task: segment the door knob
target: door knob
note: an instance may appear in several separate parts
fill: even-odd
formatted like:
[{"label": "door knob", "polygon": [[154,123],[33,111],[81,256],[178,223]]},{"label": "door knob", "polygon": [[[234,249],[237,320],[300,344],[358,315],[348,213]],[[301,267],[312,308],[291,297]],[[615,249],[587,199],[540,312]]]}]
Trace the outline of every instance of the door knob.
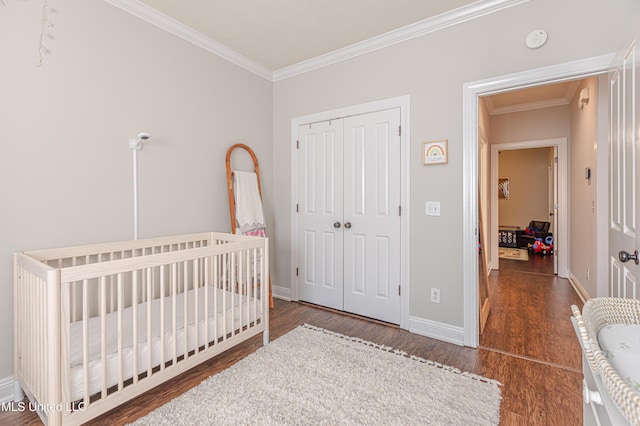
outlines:
[{"label": "door knob", "polygon": [[333,224],[334,228],[339,228],[341,227],[341,223],[340,222],[336,222]]},{"label": "door knob", "polygon": [[[636,265],[640,263],[640,261],[638,255],[638,250],[637,250],[632,254],[629,253],[623,250],[619,252],[619,260],[623,263],[633,259]],[[345,226],[346,228],[346,223]]]},{"label": "door knob", "polygon": [[344,225],[344,226],[346,229],[350,229],[351,228],[351,224],[350,222],[346,222]]}]

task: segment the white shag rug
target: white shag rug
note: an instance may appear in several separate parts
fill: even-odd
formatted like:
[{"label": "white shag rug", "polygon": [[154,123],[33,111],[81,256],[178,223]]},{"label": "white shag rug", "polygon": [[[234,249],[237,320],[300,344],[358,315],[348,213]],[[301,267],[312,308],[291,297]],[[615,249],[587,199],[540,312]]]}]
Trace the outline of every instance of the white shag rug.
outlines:
[{"label": "white shag rug", "polygon": [[134,425],[273,425],[277,424],[394,425],[426,424],[431,425],[499,425],[500,383],[439,364],[379,345],[305,324],[275,340],[227,369],[205,380],[201,384],[135,422]]}]

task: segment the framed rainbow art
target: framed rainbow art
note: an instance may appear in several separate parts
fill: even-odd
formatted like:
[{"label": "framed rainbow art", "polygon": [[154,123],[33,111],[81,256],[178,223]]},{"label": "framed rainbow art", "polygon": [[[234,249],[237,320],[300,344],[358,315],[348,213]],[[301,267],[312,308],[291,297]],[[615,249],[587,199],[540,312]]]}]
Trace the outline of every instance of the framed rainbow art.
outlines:
[{"label": "framed rainbow art", "polygon": [[439,141],[425,142],[423,146],[423,165],[446,164],[448,161],[448,140],[441,140]]}]

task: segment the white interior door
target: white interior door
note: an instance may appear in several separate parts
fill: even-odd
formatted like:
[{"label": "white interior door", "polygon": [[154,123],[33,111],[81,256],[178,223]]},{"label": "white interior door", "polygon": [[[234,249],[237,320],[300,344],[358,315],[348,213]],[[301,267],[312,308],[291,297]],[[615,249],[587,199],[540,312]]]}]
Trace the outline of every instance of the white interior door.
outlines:
[{"label": "white interior door", "polygon": [[345,238],[344,287],[344,310],[350,312],[398,324],[400,320],[400,139],[399,131],[400,119],[399,109],[395,109],[346,118],[344,125],[344,232]]},{"label": "white interior door", "polygon": [[639,131],[638,104],[640,88],[638,78],[637,45],[635,42],[622,58],[616,70],[610,75],[610,189],[610,227],[609,231],[610,277],[609,295],[613,297],[638,298],[638,279],[640,275],[640,267],[638,263],[638,251],[640,247],[637,223],[638,201],[637,193],[640,175],[637,169],[639,152],[638,129]]},{"label": "white interior door", "polygon": [[400,152],[400,109],[388,110],[306,125],[298,126],[298,230],[299,263],[298,270],[298,296],[301,300],[398,324],[400,320]]},{"label": "white interior door", "polygon": [[300,252],[298,271],[298,287],[299,299],[340,310],[343,310],[343,180],[343,120],[334,120],[299,127],[298,168],[299,172],[298,237],[298,245]]}]

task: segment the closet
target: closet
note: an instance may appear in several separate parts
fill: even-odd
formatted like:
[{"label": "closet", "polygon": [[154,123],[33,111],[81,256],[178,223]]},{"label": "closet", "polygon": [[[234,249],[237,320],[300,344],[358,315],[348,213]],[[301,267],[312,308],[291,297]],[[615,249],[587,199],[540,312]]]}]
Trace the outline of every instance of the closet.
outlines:
[{"label": "closet", "polygon": [[299,262],[297,267],[298,293],[300,300],[397,324],[400,322],[400,189],[401,184],[400,135],[400,108],[386,110],[298,126],[297,158],[298,176],[298,202],[297,206]]}]

